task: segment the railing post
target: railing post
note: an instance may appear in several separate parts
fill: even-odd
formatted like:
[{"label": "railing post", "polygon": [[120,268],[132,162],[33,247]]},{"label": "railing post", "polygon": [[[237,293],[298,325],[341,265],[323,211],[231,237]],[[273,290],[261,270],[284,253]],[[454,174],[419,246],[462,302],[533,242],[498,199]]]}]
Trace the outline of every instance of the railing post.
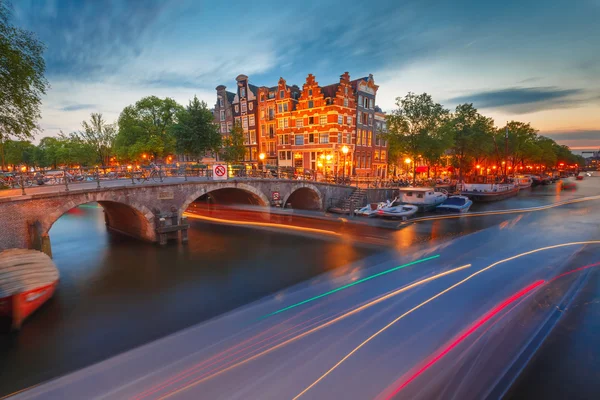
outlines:
[{"label": "railing post", "polygon": [[187,181],[187,166],[184,165],[184,169],[183,167],[184,173],[184,180]]},{"label": "railing post", "polygon": [[65,191],[67,192],[69,191],[68,182],[67,170],[65,167],[63,170],[63,178],[65,186]]},{"label": "railing post", "polygon": [[163,182],[162,169],[162,165],[159,165],[159,178],[161,183]]},{"label": "railing post", "polygon": [[100,169],[96,168],[96,177],[97,187],[99,190],[100,186],[99,171],[99,170]]},{"label": "railing post", "polygon": [[133,184],[135,184],[134,177],[133,169],[132,167],[131,171],[129,171],[132,183]]}]

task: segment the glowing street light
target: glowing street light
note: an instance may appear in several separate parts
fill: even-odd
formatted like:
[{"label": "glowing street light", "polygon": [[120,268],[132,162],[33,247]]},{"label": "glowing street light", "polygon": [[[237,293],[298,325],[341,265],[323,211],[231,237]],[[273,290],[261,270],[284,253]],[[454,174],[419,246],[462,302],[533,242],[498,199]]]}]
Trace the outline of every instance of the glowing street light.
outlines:
[{"label": "glowing street light", "polygon": [[147,155],[146,154],[142,154],[142,158],[145,159],[147,158]]},{"label": "glowing street light", "polygon": [[411,159],[407,157],[404,161],[407,165],[411,163],[412,161]]},{"label": "glowing street light", "polygon": [[344,145],[341,150],[344,155],[343,173],[343,180],[345,181],[346,163],[346,156],[349,150],[349,148],[345,145]]},{"label": "glowing street light", "polygon": [[266,156],[265,153],[261,153],[259,154],[259,158],[262,162],[264,160]]}]

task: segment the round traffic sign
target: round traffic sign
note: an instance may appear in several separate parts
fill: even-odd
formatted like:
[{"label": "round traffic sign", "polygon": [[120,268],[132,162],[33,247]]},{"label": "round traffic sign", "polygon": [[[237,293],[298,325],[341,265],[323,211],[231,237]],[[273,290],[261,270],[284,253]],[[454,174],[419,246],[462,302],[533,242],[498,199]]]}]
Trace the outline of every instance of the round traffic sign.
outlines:
[{"label": "round traffic sign", "polygon": [[225,176],[225,175],[227,171],[225,167],[221,165],[217,166],[216,166],[214,171],[216,175],[220,177]]}]

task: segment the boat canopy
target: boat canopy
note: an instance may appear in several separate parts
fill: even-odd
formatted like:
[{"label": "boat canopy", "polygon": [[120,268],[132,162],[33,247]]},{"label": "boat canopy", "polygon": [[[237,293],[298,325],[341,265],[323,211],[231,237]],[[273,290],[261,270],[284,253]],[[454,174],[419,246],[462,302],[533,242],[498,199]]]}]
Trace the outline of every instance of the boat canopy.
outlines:
[{"label": "boat canopy", "polygon": [[0,298],[11,296],[20,293],[35,289],[39,287],[51,284],[57,281],[59,277],[59,272],[51,259],[45,254],[36,250],[22,249],[9,249],[4,251],[0,252]]},{"label": "boat canopy", "polygon": [[444,201],[443,205],[449,205],[462,206],[466,203],[466,199],[463,197],[450,197]]}]

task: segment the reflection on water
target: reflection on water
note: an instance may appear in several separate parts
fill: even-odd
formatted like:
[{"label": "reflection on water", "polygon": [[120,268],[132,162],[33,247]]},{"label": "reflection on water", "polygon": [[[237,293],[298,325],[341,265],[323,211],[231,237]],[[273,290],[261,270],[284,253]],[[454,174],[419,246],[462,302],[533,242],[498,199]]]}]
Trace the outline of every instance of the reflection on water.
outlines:
[{"label": "reflection on water", "polygon": [[28,321],[18,335],[0,335],[0,396],[85,366],[231,310],[323,272],[347,265],[368,255],[371,251],[354,247],[347,243],[323,241],[310,238],[191,221],[188,245],[170,245],[166,248],[107,233],[102,208],[85,206],[66,213],[53,227],[50,233],[55,261],[61,273],[60,285],[55,296]]}]

